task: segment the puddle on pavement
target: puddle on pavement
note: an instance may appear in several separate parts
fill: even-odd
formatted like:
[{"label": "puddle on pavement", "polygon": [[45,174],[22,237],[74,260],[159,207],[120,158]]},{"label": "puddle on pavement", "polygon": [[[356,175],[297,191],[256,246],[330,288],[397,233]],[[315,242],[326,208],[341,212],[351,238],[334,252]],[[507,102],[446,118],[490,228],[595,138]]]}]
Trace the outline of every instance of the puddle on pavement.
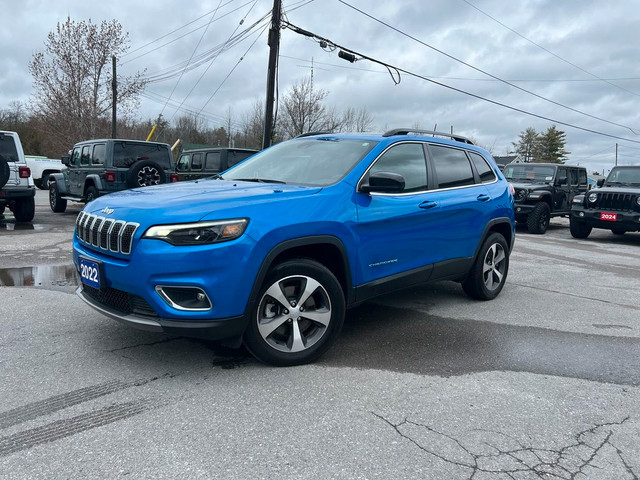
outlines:
[{"label": "puddle on pavement", "polygon": [[[39,224],[35,224],[27,222],[16,223],[10,222],[0,221],[0,230],[16,231],[37,230],[43,230],[45,229],[44,225]],[[2,217],[0,217],[0,220],[2,220]]]},{"label": "puddle on pavement", "polygon": [[45,287],[52,286],[72,286],[77,285],[75,270],[74,265],[42,265],[44,266],[13,268],[0,268],[0,285],[5,287],[16,286],[20,287],[25,286],[41,286]]}]

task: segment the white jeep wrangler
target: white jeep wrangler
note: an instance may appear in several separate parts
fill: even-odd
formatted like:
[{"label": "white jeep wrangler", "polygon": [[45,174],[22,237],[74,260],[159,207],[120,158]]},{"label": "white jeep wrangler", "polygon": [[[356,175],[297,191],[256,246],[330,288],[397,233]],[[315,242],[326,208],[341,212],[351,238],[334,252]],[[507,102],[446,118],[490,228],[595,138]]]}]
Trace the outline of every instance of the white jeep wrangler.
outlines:
[{"label": "white jeep wrangler", "polygon": [[30,169],[27,165],[19,137],[16,132],[0,131],[0,216],[4,213],[6,206],[13,212],[16,222],[29,222],[33,219],[35,212],[35,188]]}]

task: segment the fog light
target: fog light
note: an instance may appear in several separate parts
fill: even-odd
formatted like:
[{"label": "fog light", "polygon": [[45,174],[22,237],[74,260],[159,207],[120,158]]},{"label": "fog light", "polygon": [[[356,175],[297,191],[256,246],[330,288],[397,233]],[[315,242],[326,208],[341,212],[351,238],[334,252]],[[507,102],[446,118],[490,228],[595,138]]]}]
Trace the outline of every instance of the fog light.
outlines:
[{"label": "fog light", "polygon": [[167,304],[176,309],[184,311],[206,311],[212,309],[212,304],[205,292],[201,289],[197,287],[169,286],[159,286],[155,287],[156,292]]}]

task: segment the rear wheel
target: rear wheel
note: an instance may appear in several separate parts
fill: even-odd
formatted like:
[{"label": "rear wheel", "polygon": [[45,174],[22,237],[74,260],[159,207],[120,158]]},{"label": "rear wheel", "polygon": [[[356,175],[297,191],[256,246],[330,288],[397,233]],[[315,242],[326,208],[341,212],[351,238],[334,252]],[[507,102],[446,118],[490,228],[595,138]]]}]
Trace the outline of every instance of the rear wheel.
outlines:
[{"label": "rear wheel", "polygon": [[16,222],[29,222],[33,220],[35,213],[35,201],[34,197],[30,197],[26,198],[22,198],[15,201],[13,208],[13,212]]},{"label": "rear wheel", "polygon": [[547,203],[543,202],[539,202],[535,207],[532,212],[528,215],[527,220],[527,225],[529,233],[538,234],[544,234],[548,228],[550,217],[550,209]]},{"label": "rear wheel", "polygon": [[264,362],[279,366],[297,365],[311,362],[318,358],[328,349],[338,336],[344,322],[345,306],[344,295],[340,284],[332,272],[321,264],[310,259],[298,258],[277,265],[270,271],[259,293],[244,339],[245,344],[251,353]]},{"label": "rear wheel", "polygon": [[494,298],[499,294],[503,287],[508,273],[509,263],[509,250],[508,245],[504,237],[498,233],[491,233],[484,242],[472,267],[467,278],[462,284],[465,293],[472,298],[480,300],[490,300]]},{"label": "rear wheel", "polygon": [[579,239],[584,239],[588,237],[592,230],[592,227],[587,225],[586,223],[579,220],[572,216],[570,219],[570,232],[573,237]]},{"label": "rear wheel", "polygon": [[51,210],[56,213],[61,213],[65,211],[67,206],[67,200],[62,198],[59,193],[58,187],[56,182],[50,182],[49,187],[49,201]]}]

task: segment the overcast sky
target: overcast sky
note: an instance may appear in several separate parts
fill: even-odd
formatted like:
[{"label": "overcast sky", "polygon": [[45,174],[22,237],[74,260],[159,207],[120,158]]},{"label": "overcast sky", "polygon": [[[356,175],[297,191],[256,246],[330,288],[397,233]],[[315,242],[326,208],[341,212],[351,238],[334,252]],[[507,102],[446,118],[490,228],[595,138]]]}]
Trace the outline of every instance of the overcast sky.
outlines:
[{"label": "overcast sky", "polygon": [[[618,143],[618,164],[640,164],[640,67],[638,43],[640,24],[637,0],[596,1],[592,0],[439,0],[423,1],[387,0],[383,2],[367,0],[282,0],[287,21],[359,53],[453,88],[449,88],[402,72],[398,86],[383,66],[364,60],[349,64],[314,41],[287,29],[282,31],[279,68],[279,92],[284,95],[292,83],[313,72],[314,87],[328,92],[327,106],[365,108],[374,116],[374,130],[419,126],[468,136],[497,155],[505,155],[526,127],[543,131],[555,123],[566,135],[570,161],[601,172],[613,166]],[[149,76],[178,71],[178,67],[211,52],[210,59],[180,76],[147,84],[138,118],[176,118],[188,110],[202,113],[212,127],[224,126],[229,109],[237,126],[256,101],[265,97],[268,50],[263,21],[241,42],[215,56],[215,49],[270,13],[274,0],[224,0],[171,2],[160,0],[112,0],[108,2],[17,0],[0,0],[5,28],[0,30],[0,110],[15,101],[28,102],[33,89],[28,63],[36,51],[43,51],[47,34],[68,17],[75,21],[118,20],[129,34],[130,52],[118,61],[119,75],[142,71]]]}]

